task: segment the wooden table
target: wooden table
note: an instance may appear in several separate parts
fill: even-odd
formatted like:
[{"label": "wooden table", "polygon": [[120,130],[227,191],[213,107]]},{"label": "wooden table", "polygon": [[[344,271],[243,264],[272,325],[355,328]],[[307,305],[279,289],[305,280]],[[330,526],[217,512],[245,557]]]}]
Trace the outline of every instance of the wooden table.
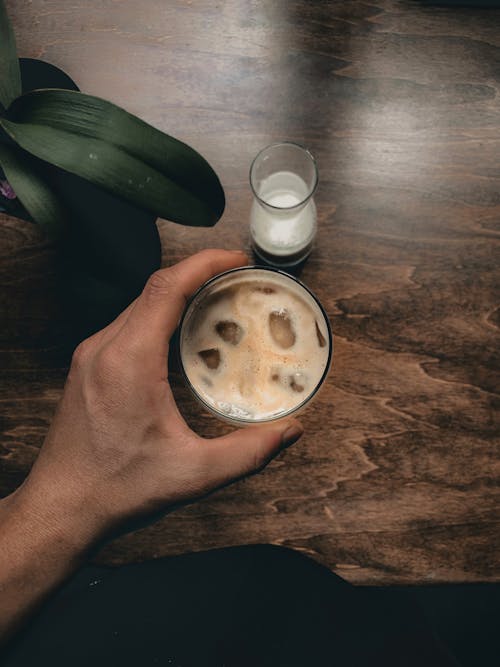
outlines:
[{"label": "wooden table", "polygon": [[[272,141],[288,139],[307,145],[317,157],[320,173],[318,243],[301,277],[320,297],[329,313],[335,336],[334,367],[323,394],[302,417],[307,431],[302,441],[258,475],[173,514],[150,527],[109,544],[99,556],[101,562],[120,563],[181,552],[244,543],[271,542],[304,551],[356,584],[500,580],[498,460],[500,280],[500,11],[431,8],[426,3],[387,0],[332,2],[273,0],[181,1],[145,0],[36,0],[26,3],[6,1],[16,30],[20,55],[46,59],[67,71],[84,91],[106,97],[197,148],[214,165],[225,187],[228,204],[223,220],[212,230],[189,229],[159,220],[165,266],[206,246],[248,247],[249,163],[258,150]],[[6,495],[23,480],[41,444],[66,376],[54,344],[53,249],[34,226],[0,216],[1,328],[0,332],[1,394],[0,490]],[[177,376],[173,388],[188,422],[204,436],[216,435],[226,429],[195,406]]]}]

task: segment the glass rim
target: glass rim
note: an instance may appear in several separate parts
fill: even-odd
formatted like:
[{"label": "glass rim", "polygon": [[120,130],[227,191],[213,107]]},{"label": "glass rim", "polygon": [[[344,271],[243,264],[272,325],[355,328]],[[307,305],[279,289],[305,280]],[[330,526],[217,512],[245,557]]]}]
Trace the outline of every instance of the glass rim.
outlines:
[{"label": "glass rim", "polygon": [[[309,149],[302,145],[295,142],[285,141],[271,143],[261,149],[256,155],[252,161],[249,172],[249,180],[252,193],[259,202],[277,211],[289,211],[304,205],[314,194],[317,188],[319,180],[318,168],[316,160]],[[255,190],[252,180],[252,173],[256,162],[261,155],[266,151],[272,148],[276,148],[280,146],[291,146],[300,150],[307,154],[313,164],[314,172],[314,181],[310,193],[302,200],[292,206],[286,207],[276,206],[265,201]]]},{"label": "glass rim", "polygon": [[[208,411],[225,421],[243,425],[255,425],[273,422],[293,415],[313,399],[322,386],[331,368],[333,353],[333,335],[330,322],[326,311],[317,297],[302,281],[282,270],[276,268],[256,265],[249,265],[225,271],[214,276],[201,285],[189,299],[186,304],[178,328],[179,333],[178,338],[177,352],[182,375],[186,384],[192,393]],[[275,416],[263,419],[255,420],[230,416],[207,402],[196,389],[187,374],[183,362],[181,348],[183,327],[187,316],[193,303],[200,294],[211,285],[228,275],[249,270],[257,270],[272,273],[277,273],[297,284],[308,293],[320,310],[326,325],[328,340],[328,356],[323,373],[312,391],[297,405]]]}]

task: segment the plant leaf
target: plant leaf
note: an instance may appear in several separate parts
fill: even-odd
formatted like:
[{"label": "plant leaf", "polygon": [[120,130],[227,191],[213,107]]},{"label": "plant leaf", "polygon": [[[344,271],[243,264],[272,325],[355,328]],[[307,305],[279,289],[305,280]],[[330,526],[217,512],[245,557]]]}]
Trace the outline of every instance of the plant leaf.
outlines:
[{"label": "plant leaf", "polygon": [[22,90],[19,63],[17,56],[15,38],[4,4],[3,0],[0,0],[0,102],[6,110],[13,100],[21,94]]},{"label": "plant leaf", "polygon": [[0,144],[0,164],[8,181],[12,187],[20,201],[36,223],[42,227],[49,237],[54,238],[58,237],[65,223],[66,216],[63,208],[56,196],[47,184],[30,166],[27,158],[18,147]]},{"label": "plant leaf", "polygon": [[113,104],[92,96],[73,91],[49,89],[30,92],[17,99],[8,110],[9,123],[4,123],[4,128],[23,148],[45,160],[83,177],[128,200],[161,216],[183,224],[203,226],[214,224],[222,215],[225,203],[223,190],[216,174],[204,158],[187,145],[167,135]]}]

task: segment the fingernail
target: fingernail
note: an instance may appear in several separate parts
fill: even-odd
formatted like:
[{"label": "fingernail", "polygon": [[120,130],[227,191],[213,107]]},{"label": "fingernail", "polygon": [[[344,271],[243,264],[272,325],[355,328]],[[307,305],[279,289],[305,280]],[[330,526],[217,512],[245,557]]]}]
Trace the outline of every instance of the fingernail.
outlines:
[{"label": "fingernail", "polygon": [[246,255],[245,251],[238,249],[234,249],[232,250],[228,250],[228,252],[235,253],[242,255]]},{"label": "fingernail", "polygon": [[297,424],[293,424],[286,429],[283,433],[281,439],[282,447],[286,448],[294,444],[303,434],[304,430],[301,426]]}]

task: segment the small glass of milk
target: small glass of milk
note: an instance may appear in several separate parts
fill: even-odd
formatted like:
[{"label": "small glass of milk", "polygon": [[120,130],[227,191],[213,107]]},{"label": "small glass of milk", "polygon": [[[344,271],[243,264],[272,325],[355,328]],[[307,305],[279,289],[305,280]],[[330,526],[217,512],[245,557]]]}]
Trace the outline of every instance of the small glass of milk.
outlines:
[{"label": "small glass of milk", "polygon": [[300,145],[289,142],[270,144],[257,154],[250,168],[250,183],[254,197],[250,217],[250,227],[253,249],[258,258],[267,264],[279,267],[292,267],[305,260],[311,251],[317,227],[316,209],[313,196],[318,183],[318,173],[315,159],[309,151]]}]

